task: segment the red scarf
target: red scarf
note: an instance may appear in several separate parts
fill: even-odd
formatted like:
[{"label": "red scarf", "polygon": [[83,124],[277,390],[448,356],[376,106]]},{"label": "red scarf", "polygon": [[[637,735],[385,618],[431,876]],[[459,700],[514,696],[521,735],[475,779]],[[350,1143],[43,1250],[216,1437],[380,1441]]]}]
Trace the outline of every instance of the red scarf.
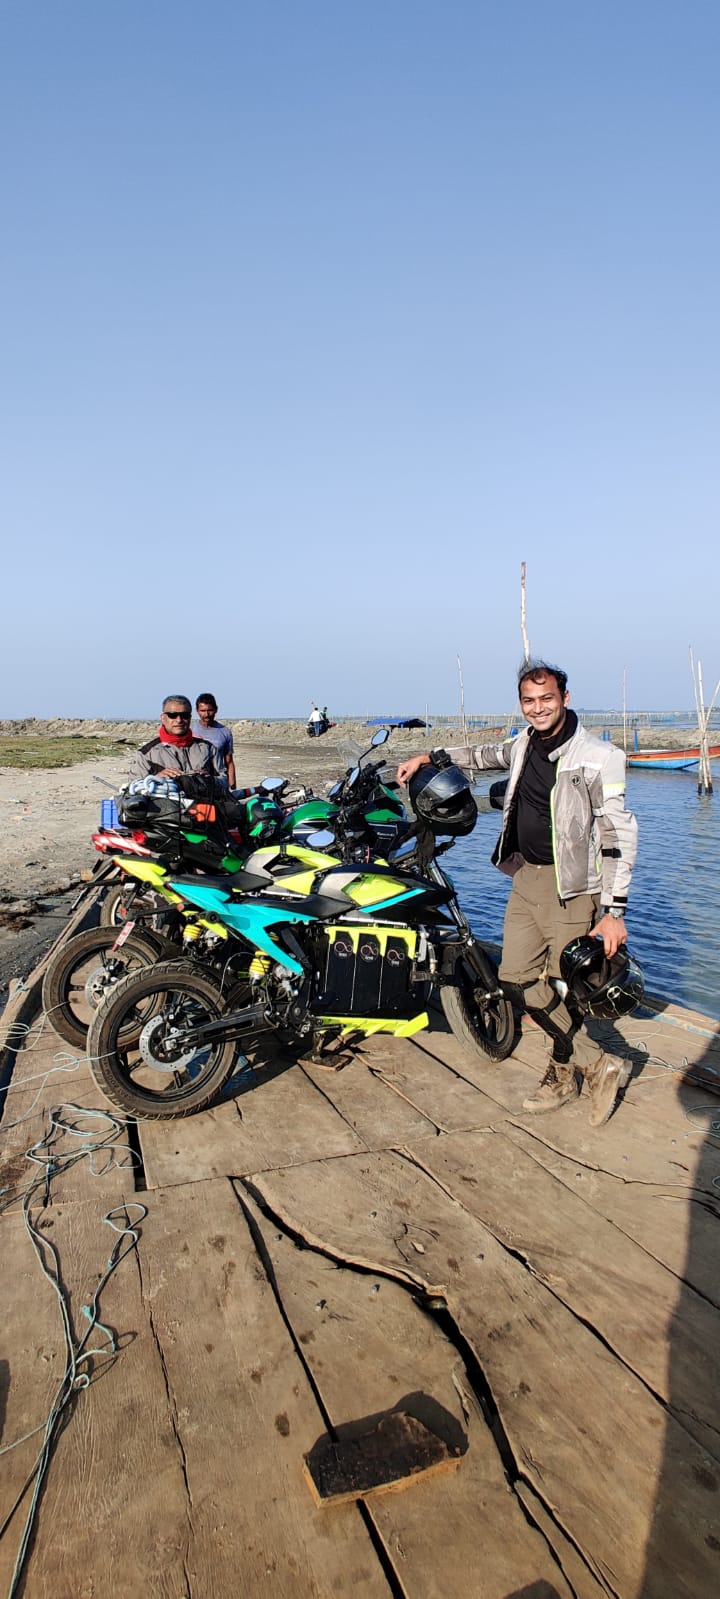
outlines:
[{"label": "red scarf", "polygon": [[159,738],[161,743],[183,748],[189,748],[195,741],[195,735],[189,730],[184,734],[174,734],[167,731],[161,723],[159,730]]}]

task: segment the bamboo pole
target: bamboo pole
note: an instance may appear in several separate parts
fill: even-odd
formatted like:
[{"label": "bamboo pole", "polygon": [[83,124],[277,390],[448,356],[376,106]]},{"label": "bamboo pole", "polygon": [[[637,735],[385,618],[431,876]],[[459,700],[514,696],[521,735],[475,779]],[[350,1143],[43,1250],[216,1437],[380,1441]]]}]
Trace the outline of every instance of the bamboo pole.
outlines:
[{"label": "bamboo pole", "polygon": [[464,693],[464,688],[461,658],[458,653],[457,662],[460,685],[460,700],[462,741],[464,745],[468,744],[465,714]]},{"label": "bamboo pole", "polygon": [[698,660],[698,671],[700,700],[703,711],[703,726],[701,742],[701,763],[704,775],[705,790],[708,794],[712,794],[713,790],[712,771],[710,763],[709,746],[709,724],[720,687],[720,680],[716,686],[710,703],[706,710],[703,703],[704,697],[703,693],[701,664]]},{"label": "bamboo pole", "polygon": [[521,564],[521,632],[522,636],[524,653],[523,658],[525,661],[530,660],[530,649],[527,631],[526,620],[526,564],[523,560]]},{"label": "bamboo pole", "polygon": [[623,686],[622,693],[623,715],[623,745],[625,754],[627,755],[627,714],[626,691],[626,667],[623,670]]},{"label": "bamboo pole", "polygon": [[709,762],[707,732],[707,722],[704,701],[704,693],[701,661],[698,658],[698,699],[702,719],[700,729],[700,758],[699,775],[700,779],[698,791],[702,792],[703,783],[707,793],[712,793],[712,782]]}]

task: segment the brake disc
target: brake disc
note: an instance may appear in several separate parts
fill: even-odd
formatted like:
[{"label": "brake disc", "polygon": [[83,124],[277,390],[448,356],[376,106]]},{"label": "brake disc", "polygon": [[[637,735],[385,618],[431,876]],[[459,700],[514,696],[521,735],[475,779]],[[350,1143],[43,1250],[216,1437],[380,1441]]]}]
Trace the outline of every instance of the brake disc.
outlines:
[{"label": "brake disc", "polygon": [[166,1018],[162,1015],[157,1015],[149,1020],[143,1028],[138,1042],[138,1046],[144,1063],[149,1067],[159,1072],[170,1073],[187,1068],[197,1057],[200,1048],[194,1047],[182,1053],[173,1053],[173,1029],[169,1029]]},{"label": "brake disc", "polygon": [[89,1007],[94,1010],[99,1007],[108,991],[119,981],[120,977],[126,975],[125,968],[118,962],[118,971],[114,970],[110,963],[100,966],[91,971],[84,986],[84,993],[86,1001]]}]

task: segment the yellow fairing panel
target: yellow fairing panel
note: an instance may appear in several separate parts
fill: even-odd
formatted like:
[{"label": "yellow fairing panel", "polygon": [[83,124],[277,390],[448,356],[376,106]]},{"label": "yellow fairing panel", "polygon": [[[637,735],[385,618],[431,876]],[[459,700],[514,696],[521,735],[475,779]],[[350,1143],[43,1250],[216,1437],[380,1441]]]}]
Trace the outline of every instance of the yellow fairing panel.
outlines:
[{"label": "yellow fairing panel", "polygon": [[365,924],[333,924],[325,929],[328,939],[331,945],[340,934],[349,940],[356,955],[358,950],[360,939],[370,934],[378,941],[382,957],[386,955],[388,939],[401,940],[406,944],[409,960],[414,959],[417,943],[417,933],[412,929],[404,929],[372,922]]},{"label": "yellow fairing panel", "polygon": [[121,868],[124,873],[150,885],[170,903],[179,905],[183,903],[182,898],[169,888],[167,870],[157,862],[141,860],[123,856],[113,857],[114,864]]},{"label": "yellow fairing panel", "polygon": [[287,891],[304,895],[308,895],[312,893],[317,873],[317,867],[310,871],[298,872],[284,872],[275,879],[275,889],[282,892]]},{"label": "yellow fairing panel", "polygon": [[387,876],[362,875],[356,882],[348,886],[344,891],[351,900],[361,907],[365,905],[386,902],[395,896],[407,893],[407,883],[399,879],[395,881]]},{"label": "yellow fairing panel", "polygon": [[356,1031],[368,1036],[381,1032],[400,1037],[409,1037],[429,1026],[428,1014],[424,1012],[414,1018],[406,1019],[349,1017],[343,1016],[324,1016],[319,1019],[324,1025],[333,1026],[341,1025],[343,1030],[340,1037],[347,1037]]}]

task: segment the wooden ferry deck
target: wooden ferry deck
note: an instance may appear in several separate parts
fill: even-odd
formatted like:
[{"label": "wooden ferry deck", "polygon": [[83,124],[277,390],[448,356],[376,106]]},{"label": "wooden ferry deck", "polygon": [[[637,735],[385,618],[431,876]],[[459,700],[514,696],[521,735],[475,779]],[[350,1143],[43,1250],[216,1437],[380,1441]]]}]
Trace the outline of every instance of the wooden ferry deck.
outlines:
[{"label": "wooden ferry deck", "polygon": [[[38,1018],[17,1055],[0,1131],[3,1279],[2,1448],[25,1439],[0,1457],[0,1520],[8,1514],[38,1454],[44,1426],[67,1363],[59,1301],[39,1265],[22,1208],[22,1193],[44,1173],[25,1153],[51,1130],[53,1167],[35,1191],[30,1216],[44,1247],[52,1245],[76,1340],[90,1327],[86,1313],[117,1237],[104,1217],[137,1225],[98,1300],[99,1321],[114,1332],[117,1352],[89,1360],[54,1437],[17,1593],[28,1599],[213,1599],[350,1595],[485,1599],[708,1599],[720,1591],[720,1232],[720,1027],[670,1007],[663,1014],[632,1016],[621,1029],[634,1076],[607,1127],[589,1129],[586,1097],[554,1114],[529,1117],[520,1104],[545,1064],[541,1035],[528,1027],[511,1061],[496,1067],[464,1052],[440,1022],[413,1041],[375,1039],[340,1072],[259,1053],[254,1076],[239,1074],[221,1106],[181,1123],[140,1124],[136,1132],[68,1107],[108,1110],[87,1069]],[[399,1409],[419,1419],[447,1445],[449,1468],[414,1476],[396,1491],[316,1505],[302,1465],[319,1438],[352,1436],[360,1424]],[[32,1493],[28,1487],[0,1542],[0,1585],[8,1592]],[[107,1335],[97,1326],[87,1342],[100,1347]]]}]

